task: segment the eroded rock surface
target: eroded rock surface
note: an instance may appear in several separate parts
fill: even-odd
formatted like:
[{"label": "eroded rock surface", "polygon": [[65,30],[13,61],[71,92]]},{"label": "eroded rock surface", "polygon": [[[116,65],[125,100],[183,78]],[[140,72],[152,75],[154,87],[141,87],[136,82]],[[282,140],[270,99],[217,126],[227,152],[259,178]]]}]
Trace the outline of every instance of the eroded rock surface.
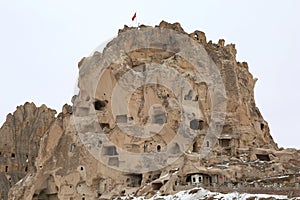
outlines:
[{"label": "eroded rock surface", "polygon": [[[167,194],[173,194],[181,190],[197,186],[216,188],[220,186],[228,188],[244,186],[258,188],[276,184],[289,192],[299,187],[300,175],[300,151],[295,149],[279,149],[272,138],[268,125],[255,105],[254,94],[255,79],[249,71],[247,62],[237,62],[235,44],[226,44],[222,39],[216,44],[207,41],[205,34],[200,31],[185,33],[179,23],[171,24],[163,21],[155,28],[142,25],[138,28],[126,27],[119,31],[118,37],[107,44],[103,52],[95,52],[93,56],[82,59],[79,63],[79,94],[73,97],[73,108],[65,104],[61,113],[55,118],[56,112],[44,106],[37,108],[32,104],[26,104],[18,108],[14,115],[8,115],[6,122],[0,130],[1,173],[2,197],[11,199],[108,199],[129,194],[152,196],[157,191]],[[200,46],[196,49],[207,54],[213,61],[220,76],[219,81],[215,69],[201,68],[202,73],[198,74],[194,64],[183,56],[180,42],[176,43],[181,34]],[[147,31],[150,42],[155,40],[151,36],[158,29],[174,30],[180,35],[165,34],[158,36],[164,42],[152,44],[154,48],[140,48],[140,44],[144,42],[137,31]],[[155,84],[142,84],[151,77],[156,77],[158,71],[162,78]],[[225,112],[214,114],[215,107],[225,102]],[[129,30],[136,36],[126,38],[126,46],[122,42]],[[202,81],[201,74],[209,74],[211,79],[207,82]],[[214,88],[214,83],[222,83],[225,93],[219,88]],[[212,134],[207,138],[209,130],[213,133],[219,130],[220,134]],[[141,161],[133,155],[145,155]],[[132,91],[129,96],[121,93],[125,91]],[[220,116],[223,121],[215,120],[214,116]],[[119,47],[119,51],[114,51],[114,46]],[[189,137],[188,143],[181,142]],[[203,59],[206,64],[212,61]],[[186,80],[179,83],[180,77]],[[126,51],[126,47],[135,50]],[[176,86],[167,88],[167,84]]]},{"label": "eroded rock surface", "polygon": [[0,171],[1,197],[3,198],[7,195],[9,188],[19,181],[22,178],[31,171],[36,171],[34,164],[39,152],[41,139],[47,132],[55,119],[56,111],[48,108],[44,105],[37,107],[32,103],[26,103],[22,106],[18,106],[16,111],[12,114],[7,114],[6,121],[0,129]]}]

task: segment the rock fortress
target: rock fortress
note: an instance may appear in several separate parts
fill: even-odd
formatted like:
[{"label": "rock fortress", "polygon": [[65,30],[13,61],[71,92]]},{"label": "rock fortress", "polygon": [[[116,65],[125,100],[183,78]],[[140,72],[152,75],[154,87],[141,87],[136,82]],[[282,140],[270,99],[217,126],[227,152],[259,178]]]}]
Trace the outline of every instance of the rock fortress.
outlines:
[{"label": "rock fortress", "polygon": [[[157,26],[153,27],[142,25],[135,27],[124,26],[118,33],[104,48],[81,60],[78,64],[78,93],[74,94],[71,105],[65,104],[59,114],[54,110],[44,105],[37,107],[33,102],[18,106],[14,114],[8,114],[5,122],[0,130],[0,199],[27,200],[59,200],[132,199],[136,197],[150,198],[157,194],[166,195],[173,195],[181,191],[198,192],[203,188],[214,192],[206,199],[217,199],[217,192],[228,193],[234,192],[254,194],[266,194],[285,195],[287,199],[300,197],[300,150],[279,148],[271,136],[268,124],[256,106],[254,96],[254,89],[257,79],[249,72],[248,63],[235,60],[237,51],[234,44],[226,44],[223,38],[216,43],[207,40],[204,32],[197,30],[191,33],[186,33],[178,22],[173,24],[163,21]],[[247,199],[256,199],[255,195]]]}]

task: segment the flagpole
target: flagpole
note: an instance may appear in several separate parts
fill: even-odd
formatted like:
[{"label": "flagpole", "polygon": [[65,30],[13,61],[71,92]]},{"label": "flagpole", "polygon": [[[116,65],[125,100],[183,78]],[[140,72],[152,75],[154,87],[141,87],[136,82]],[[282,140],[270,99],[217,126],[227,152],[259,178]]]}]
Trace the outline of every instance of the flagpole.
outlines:
[{"label": "flagpole", "polygon": [[[137,13],[136,10],[132,18],[133,23],[135,21],[137,22],[135,22],[136,24],[138,30],[139,28],[139,23],[137,19]],[[135,24],[133,24],[133,25],[134,25]]]}]

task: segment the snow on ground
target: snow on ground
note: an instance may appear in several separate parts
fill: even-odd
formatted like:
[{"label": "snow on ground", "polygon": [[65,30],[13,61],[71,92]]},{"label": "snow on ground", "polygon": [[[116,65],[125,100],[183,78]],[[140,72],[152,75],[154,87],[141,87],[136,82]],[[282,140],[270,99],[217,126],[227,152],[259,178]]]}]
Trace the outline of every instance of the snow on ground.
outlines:
[{"label": "snow on ground", "polygon": [[[153,200],[159,199],[162,200],[195,200],[206,199],[210,197],[213,197],[213,199],[217,199],[228,200],[234,199],[245,200],[250,197],[255,197],[255,199],[265,198],[286,199],[290,199],[285,195],[277,195],[257,194],[248,194],[246,193],[240,194],[236,192],[227,194],[224,194],[215,192],[211,192],[202,188],[193,188],[195,189],[181,191],[173,195],[162,195],[158,193],[153,196],[153,197],[149,198],[145,198],[144,196],[140,197],[136,197],[130,196],[120,198],[123,200]],[[296,198],[292,198],[295,199],[300,200],[300,197]]]}]

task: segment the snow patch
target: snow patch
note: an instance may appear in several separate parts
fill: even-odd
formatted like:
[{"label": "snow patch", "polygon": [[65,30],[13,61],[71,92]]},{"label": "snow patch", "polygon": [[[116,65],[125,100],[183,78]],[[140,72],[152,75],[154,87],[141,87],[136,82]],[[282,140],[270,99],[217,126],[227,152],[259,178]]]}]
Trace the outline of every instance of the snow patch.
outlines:
[{"label": "snow patch", "polygon": [[[289,198],[285,195],[278,195],[258,194],[251,194],[245,193],[239,194],[241,193],[236,192],[225,194],[220,193],[216,192],[212,192],[203,188],[195,188],[194,189],[181,191],[173,195],[163,195],[159,193],[159,192],[152,197],[148,199],[147,197],[147,200],[163,199],[164,200],[181,200],[206,199],[210,197],[212,197],[215,199],[222,199],[226,200],[237,199],[246,199],[251,197],[255,197],[255,199],[262,198],[268,198],[283,199],[287,199]],[[121,197],[122,200],[132,199],[133,200],[146,200],[146,199],[145,196],[137,197],[131,196]],[[299,198],[295,198],[299,200],[300,200],[300,196]]]}]

